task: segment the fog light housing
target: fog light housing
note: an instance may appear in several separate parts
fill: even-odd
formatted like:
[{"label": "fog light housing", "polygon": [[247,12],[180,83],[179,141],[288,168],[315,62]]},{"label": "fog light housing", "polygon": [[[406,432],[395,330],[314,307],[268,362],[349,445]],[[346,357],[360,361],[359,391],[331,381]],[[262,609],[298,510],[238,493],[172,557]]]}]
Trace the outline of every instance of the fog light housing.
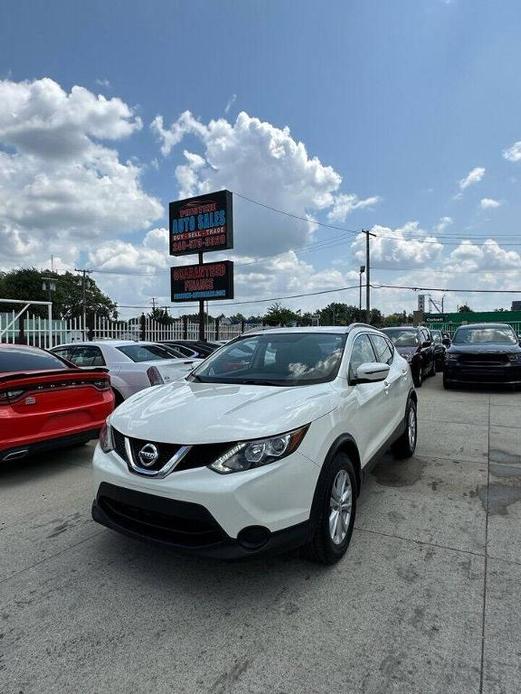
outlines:
[{"label": "fog light housing", "polygon": [[267,543],[271,536],[271,532],[266,527],[260,526],[248,526],[240,531],[238,535],[237,540],[240,546],[246,549],[251,550],[259,549]]}]

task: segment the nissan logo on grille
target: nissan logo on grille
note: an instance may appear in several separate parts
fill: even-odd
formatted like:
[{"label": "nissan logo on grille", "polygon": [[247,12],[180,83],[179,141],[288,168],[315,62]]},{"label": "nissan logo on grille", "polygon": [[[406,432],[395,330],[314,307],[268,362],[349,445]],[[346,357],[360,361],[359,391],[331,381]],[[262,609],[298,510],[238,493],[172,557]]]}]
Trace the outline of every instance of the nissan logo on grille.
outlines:
[{"label": "nissan logo on grille", "polygon": [[157,447],[151,443],[147,443],[139,450],[138,457],[140,462],[143,466],[147,468],[151,467],[155,464],[159,457],[159,453]]}]

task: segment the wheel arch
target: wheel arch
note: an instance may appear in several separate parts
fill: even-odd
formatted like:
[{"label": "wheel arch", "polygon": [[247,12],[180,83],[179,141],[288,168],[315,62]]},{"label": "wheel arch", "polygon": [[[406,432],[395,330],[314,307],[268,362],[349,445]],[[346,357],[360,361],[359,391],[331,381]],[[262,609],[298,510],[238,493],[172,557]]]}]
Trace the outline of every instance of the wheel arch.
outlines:
[{"label": "wheel arch", "polygon": [[350,458],[355,470],[357,486],[357,496],[360,492],[361,484],[361,461],[358,447],[355,440],[351,434],[346,433],[339,436],[330,447],[323,464],[322,469],[326,467],[336,454],[340,452],[346,453]]},{"label": "wheel arch", "polygon": [[356,480],[356,496],[360,495],[360,491],[362,479],[360,456],[357,445],[354,439],[351,435],[346,433],[339,436],[331,445],[325,457],[319,477],[316,484],[310,514],[310,530],[312,530],[316,521],[318,506],[320,502],[320,493],[327,468],[329,464],[337,453],[341,452],[348,455],[354,467]]}]

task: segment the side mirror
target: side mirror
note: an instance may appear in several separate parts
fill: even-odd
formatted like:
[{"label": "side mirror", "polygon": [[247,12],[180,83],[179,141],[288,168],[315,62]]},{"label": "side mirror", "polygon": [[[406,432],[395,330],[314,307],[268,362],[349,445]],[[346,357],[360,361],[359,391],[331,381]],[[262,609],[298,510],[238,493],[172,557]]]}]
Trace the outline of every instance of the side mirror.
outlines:
[{"label": "side mirror", "polygon": [[451,343],[451,342],[450,338],[443,338],[442,340],[442,344],[446,346],[446,347],[450,347]]},{"label": "side mirror", "polygon": [[390,367],[388,364],[376,362],[367,362],[369,363],[364,363],[357,368],[354,384],[362,383],[377,382],[385,380],[389,373]]},{"label": "side mirror", "polygon": [[422,342],[422,348],[426,348],[431,346],[431,341],[427,341],[429,340]]}]

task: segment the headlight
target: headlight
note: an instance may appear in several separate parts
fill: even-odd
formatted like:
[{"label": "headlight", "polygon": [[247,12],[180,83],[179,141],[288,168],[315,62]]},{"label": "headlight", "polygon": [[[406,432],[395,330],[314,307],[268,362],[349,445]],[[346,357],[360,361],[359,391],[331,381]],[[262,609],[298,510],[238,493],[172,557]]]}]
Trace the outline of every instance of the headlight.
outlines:
[{"label": "headlight", "polygon": [[516,362],[521,361],[521,353],[512,353],[514,354],[509,354],[508,357],[511,362]]},{"label": "headlight", "polygon": [[291,454],[297,449],[303,439],[309,425],[278,436],[246,442],[238,442],[212,463],[209,467],[218,473],[225,474],[247,470],[265,465],[274,462]]},{"label": "headlight", "polygon": [[457,361],[458,357],[456,354],[447,353],[446,356],[446,361]]},{"label": "headlight", "polygon": [[411,353],[407,353],[405,357],[408,363],[411,363],[413,360],[413,356],[415,356]]},{"label": "headlight", "polygon": [[111,452],[114,448],[112,433],[112,429],[110,425],[105,422],[100,432],[99,437],[99,442],[101,450],[105,453]]}]

